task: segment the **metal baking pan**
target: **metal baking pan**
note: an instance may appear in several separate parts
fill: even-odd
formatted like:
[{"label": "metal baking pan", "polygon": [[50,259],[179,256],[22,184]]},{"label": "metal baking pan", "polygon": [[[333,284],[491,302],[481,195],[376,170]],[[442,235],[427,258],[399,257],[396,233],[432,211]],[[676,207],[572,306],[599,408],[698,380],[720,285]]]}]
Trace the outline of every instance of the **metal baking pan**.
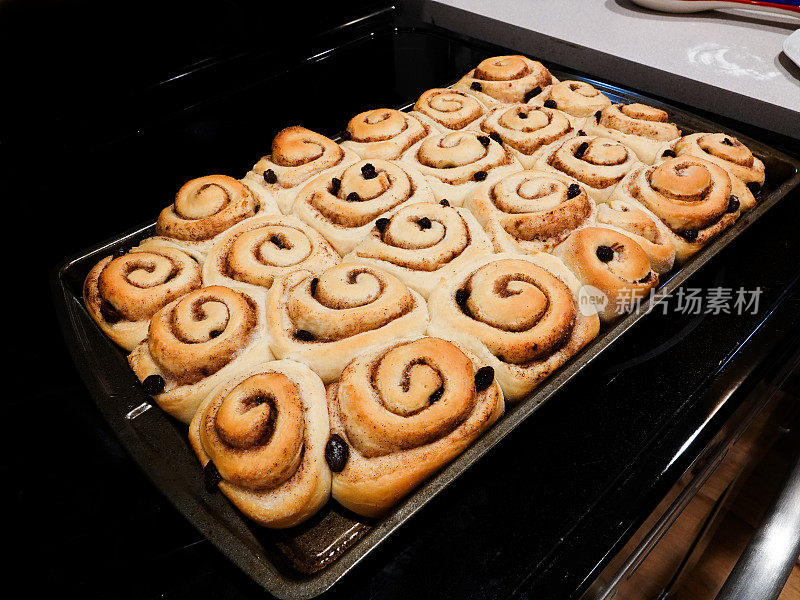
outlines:
[{"label": "metal baking pan", "polygon": [[[468,450],[417,489],[387,515],[378,521],[357,517],[332,501],[309,521],[288,531],[273,531],[257,527],[236,511],[223,494],[205,491],[200,466],[187,441],[186,427],[164,414],[141,389],[123,354],[98,328],[83,307],[81,294],[83,279],[95,263],[118,247],[129,247],[154,234],[153,222],[108,240],[64,261],[52,274],[51,283],[59,320],[75,363],[100,412],[142,470],[191,523],[264,589],[280,598],[303,599],[320,595],[337,581],[445,487],[481,457],[647,313],[646,305],[616,322],[522,402],[508,408],[506,414]],[[760,142],[695,115],[647,97],[588,78],[551,69],[556,77],[587,80],[615,101],[642,102],[666,109],[685,134],[698,131],[725,132],[742,139],[766,165],[767,180],[760,194],[758,206],[678,270],[664,276],[658,292],[671,293],[800,183],[800,162]],[[474,43],[470,51],[482,55],[509,53],[507,49]],[[414,31],[421,35],[448,36],[447,31]],[[242,165],[243,172],[251,165]]]}]

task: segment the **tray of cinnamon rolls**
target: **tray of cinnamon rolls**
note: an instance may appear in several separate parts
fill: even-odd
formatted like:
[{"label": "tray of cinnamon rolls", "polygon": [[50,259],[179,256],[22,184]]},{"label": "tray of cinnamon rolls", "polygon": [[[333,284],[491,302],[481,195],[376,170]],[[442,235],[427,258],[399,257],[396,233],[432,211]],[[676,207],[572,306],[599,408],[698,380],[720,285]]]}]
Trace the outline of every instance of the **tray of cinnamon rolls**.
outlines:
[{"label": "tray of cinnamon rolls", "polygon": [[254,163],[236,174],[211,174],[186,182],[151,223],[66,260],[54,280],[59,311],[76,363],[101,411],[138,463],[183,514],[264,588],[283,599],[319,595],[516,426],[648,311],[654,296],[669,293],[799,183],[797,161],[693,115],[615,88],[557,72],[527,56],[488,57],[449,87],[422,90],[415,102],[400,108],[375,108],[355,115],[334,139],[297,125],[282,130]]}]

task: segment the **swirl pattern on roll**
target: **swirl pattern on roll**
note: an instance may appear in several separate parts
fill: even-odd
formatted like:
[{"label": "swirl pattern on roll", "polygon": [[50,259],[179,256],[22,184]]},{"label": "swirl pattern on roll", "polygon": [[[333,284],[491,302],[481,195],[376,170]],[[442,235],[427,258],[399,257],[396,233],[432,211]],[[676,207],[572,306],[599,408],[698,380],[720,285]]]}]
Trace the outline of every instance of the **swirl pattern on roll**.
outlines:
[{"label": "swirl pattern on roll", "polygon": [[294,206],[294,213],[303,221],[321,233],[341,255],[351,251],[360,240],[369,233],[376,220],[405,204],[416,202],[431,202],[435,199],[433,192],[423,176],[412,166],[396,161],[385,161],[378,158],[358,162],[341,171],[335,170],[312,181],[299,193]]},{"label": "swirl pattern on roll", "polygon": [[562,142],[557,142],[541,149],[535,157],[534,169],[539,170],[562,173],[579,181],[597,202],[603,202],[608,198],[627,173],[637,166],[641,164],[634,152],[621,143],[607,138],[584,136],[578,136]]},{"label": "swirl pattern on roll", "polygon": [[389,218],[374,227],[368,236],[359,243],[352,252],[344,258],[345,262],[351,262],[371,264],[395,275],[412,289],[427,298],[440,280],[456,271],[463,262],[492,252],[492,246],[486,234],[472,215],[466,210],[433,203],[416,203],[406,205],[398,210]]},{"label": "swirl pattern on roll", "polygon": [[247,289],[260,288],[268,289],[276,278],[295,270],[302,269],[318,273],[341,262],[341,258],[322,235],[293,215],[265,215],[248,219],[225,232],[213,246],[203,266],[203,278],[206,285],[222,285]]},{"label": "swirl pattern on roll", "polygon": [[577,135],[577,128],[572,117],[562,112],[548,108],[521,104],[498,106],[492,109],[487,116],[480,121],[479,128],[486,135],[497,134],[511,150],[524,168],[532,168],[535,158],[535,153],[543,147]]},{"label": "swirl pattern on roll", "polygon": [[600,111],[599,118],[588,118],[584,127],[588,134],[607,137],[623,143],[634,151],[643,162],[651,164],[655,161],[659,151],[666,143],[676,140],[681,136],[681,130],[673,123],[669,122],[669,116],[665,111],[639,103],[632,104],[613,104]]},{"label": "swirl pattern on roll", "polygon": [[208,398],[198,410],[190,424],[189,437],[196,454],[204,467],[211,461],[222,479],[218,486],[244,514],[261,525],[272,528],[287,528],[303,522],[319,510],[330,496],[331,476],[323,456],[329,428],[324,387],[320,379],[306,366],[292,361],[275,361],[266,363],[236,376]]},{"label": "swirl pattern on roll", "polygon": [[649,258],[654,271],[661,275],[669,271],[673,266],[675,259],[675,248],[668,228],[650,211],[639,203],[624,199],[612,199],[598,206],[596,222],[598,226],[619,231],[632,239],[645,251]]},{"label": "swirl pattern on roll", "polygon": [[128,359],[132,368],[141,381],[152,375],[160,376],[164,381],[163,390],[154,396],[157,403],[168,413],[185,422],[190,421],[200,403],[214,386],[219,384],[242,368],[271,359],[266,338],[263,294],[248,293],[221,286],[209,286],[189,293],[171,302],[155,313],[150,322],[147,339],[134,348]]},{"label": "swirl pattern on roll", "polygon": [[464,129],[473,126],[487,111],[486,107],[473,96],[460,91],[446,88],[434,88],[423,93],[414,105],[411,114],[429,125],[438,132],[445,133]]},{"label": "swirl pattern on roll", "polygon": [[341,504],[359,514],[370,517],[379,517],[426,479],[460,454],[500,417],[504,409],[501,390],[495,381],[482,382],[480,390],[476,384],[476,373],[484,366],[471,353],[450,342],[438,338],[425,337],[404,343],[393,342],[361,354],[346,367],[339,382],[329,388],[328,399],[332,433],[339,435],[349,446],[349,457],[342,472],[333,474],[333,496]]},{"label": "swirl pattern on roll", "polygon": [[655,166],[642,166],[632,171],[615,191],[614,198],[633,200],[643,205],[659,218],[669,228],[676,251],[676,260],[681,263],[708,243],[735,222],[741,214],[741,202],[732,192],[731,178],[725,170],[713,163],[691,156],[682,156],[667,160]]},{"label": "swirl pattern on roll", "polygon": [[336,379],[348,362],[360,352],[388,339],[405,339],[422,333],[427,326],[428,314],[426,303],[418,293],[411,290],[398,278],[378,268],[366,264],[344,263],[315,276],[307,271],[296,271],[277,280],[270,289],[267,305],[267,318],[272,350],[278,358],[290,358],[307,364],[327,383]]},{"label": "swirl pattern on roll", "polygon": [[499,103],[517,103],[527,101],[529,95],[558,81],[541,63],[520,55],[508,55],[487,58],[454,85],[453,89],[466,92],[476,97],[489,107]]},{"label": "swirl pattern on roll", "polygon": [[150,319],[158,310],[176,298],[202,286],[200,265],[191,257],[181,250],[146,240],[141,245],[118,257],[106,256],[94,266],[84,281],[83,296],[86,309],[101,329],[117,344],[129,351],[146,338]]},{"label": "swirl pattern on roll", "polygon": [[200,244],[206,247],[213,238],[237,223],[254,215],[259,205],[252,191],[243,183],[230,177],[221,175],[212,175],[191,180],[180,188],[173,204],[165,208],[159,215],[156,226],[158,235],[182,242]]},{"label": "swirl pattern on roll", "polygon": [[[280,211],[285,214],[290,211],[297,194],[304,184],[326,171],[341,166],[345,166],[356,162],[359,158],[354,152],[343,148],[327,137],[299,126],[294,126],[282,130],[273,139],[270,154],[261,158],[243,180],[259,197],[261,204],[260,213],[273,214]],[[279,210],[267,210],[271,203],[275,204]]]},{"label": "swirl pattern on roll", "polygon": [[558,258],[544,253],[531,256],[508,253],[501,253],[477,260],[453,277],[444,281],[430,297],[431,323],[427,331],[431,335],[454,341],[473,351],[480,360],[493,367],[506,399],[512,401],[523,397],[597,335],[599,322],[596,312],[591,306],[578,306],[579,282]]},{"label": "swirl pattern on roll", "polygon": [[688,155],[704,159],[721,167],[747,187],[749,193],[745,193],[737,181],[733,181],[734,193],[739,196],[744,210],[750,210],[756,205],[755,198],[749,198],[759,192],[765,181],[765,167],[763,162],[757,157],[752,154],[751,150],[735,137],[721,133],[698,133],[684,136],[671,145],[675,153],[680,156]]},{"label": "swirl pattern on roll", "polygon": [[600,319],[605,322],[613,320],[630,311],[658,285],[659,276],[652,268],[648,254],[631,238],[615,230],[597,227],[588,227],[575,232],[563,243],[556,248],[555,253],[577,277],[584,287],[582,292],[589,295],[596,305]]},{"label": "swirl pattern on roll", "polygon": [[583,118],[593,115],[611,105],[611,101],[592,85],[586,82],[570,80],[565,80],[544,89],[541,93],[529,100],[529,105],[542,106],[546,102],[553,108],[557,109],[574,117]]},{"label": "swirl pattern on roll", "polygon": [[497,182],[480,185],[468,198],[465,207],[473,213],[490,236],[496,251],[532,253],[550,251],[573,231],[593,222],[597,209],[593,200],[576,180],[557,173],[529,170],[525,170],[504,177]]},{"label": "swirl pattern on roll", "polygon": [[452,206],[461,206],[466,196],[482,181],[501,177],[505,174],[523,169],[521,165],[510,151],[494,140],[475,131],[462,131],[445,134],[432,135],[419,142],[404,154],[402,161],[419,170],[429,183],[437,200],[447,200]]},{"label": "swirl pattern on roll", "polygon": [[346,140],[342,142],[342,147],[353,151],[363,159],[373,159],[393,160],[398,159],[406,150],[429,134],[431,128],[411,114],[388,108],[381,108],[367,111],[358,114],[350,120],[345,131]]}]

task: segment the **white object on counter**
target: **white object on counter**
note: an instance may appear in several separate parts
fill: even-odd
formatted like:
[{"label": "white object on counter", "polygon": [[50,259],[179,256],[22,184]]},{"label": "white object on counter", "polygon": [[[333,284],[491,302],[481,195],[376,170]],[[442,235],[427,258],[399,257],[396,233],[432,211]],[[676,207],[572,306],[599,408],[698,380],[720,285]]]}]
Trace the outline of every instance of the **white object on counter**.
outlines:
[{"label": "white object on counter", "polygon": [[800,66],[800,30],[797,30],[783,41],[783,49],[787,56],[793,60],[799,68]]},{"label": "white object on counter", "polygon": [[796,20],[772,16],[762,17],[717,11],[689,15],[661,14],[639,7],[626,0],[559,0],[534,2],[526,0],[423,0],[417,4],[417,17],[477,38],[515,48],[532,56],[570,68],[600,75],[614,82],[746,122],[800,139],[800,69],[781,52],[784,41],[796,28]]}]

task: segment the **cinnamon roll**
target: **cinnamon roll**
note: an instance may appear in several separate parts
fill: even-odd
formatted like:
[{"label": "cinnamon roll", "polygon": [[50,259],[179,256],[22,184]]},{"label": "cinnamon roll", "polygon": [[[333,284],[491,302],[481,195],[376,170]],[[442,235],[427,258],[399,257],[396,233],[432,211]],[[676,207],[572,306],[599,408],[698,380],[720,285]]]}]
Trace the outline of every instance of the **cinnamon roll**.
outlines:
[{"label": "cinnamon roll", "polygon": [[334,465],[333,497],[346,508],[366,517],[380,517],[427,478],[456,458],[502,415],[504,408],[502,393],[490,370],[470,352],[442,339],[425,337],[408,342],[393,342],[360,354],[345,369],[339,381],[328,387],[328,404],[331,423],[331,444],[342,444],[345,460]]},{"label": "cinnamon roll", "polygon": [[203,279],[206,285],[223,285],[252,291],[259,288],[268,289],[276,278],[294,270],[304,269],[316,274],[341,262],[341,258],[322,235],[293,215],[264,215],[248,219],[223,233],[210,251],[203,267]]},{"label": "cinnamon roll", "polygon": [[487,106],[491,107],[499,103],[513,103],[526,102],[545,87],[559,81],[540,63],[519,54],[487,58],[454,85],[453,90],[462,91],[474,96]]},{"label": "cinnamon roll", "polygon": [[530,99],[528,103],[535,106],[545,106],[562,111],[574,117],[581,118],[589,117],[611,105],[610,99],[590,84],[586,82],[570,80],[565,80],[545,88],[541,93]]},{"label": "cinnamon roll", "polygon": [[402,154],[415,143],[428,135],[431,130],[429,126],[410,114],[393,109],[383,108],[362,112],[351,119],[343,135],[345,139],[342,143],[342,147],[351,150],[364,159],[379,159],[390,160],[399,159]]},{"label": "cinnamon roll", "polygon": [[431,320],[427,334],[459,343],[476,354],[481,361],[492,367],[507,401],[519,400],[596,336],[599,330],[599,321],[594,307],[588,303],[579,305],[580,282],[559,259],[549,254],[526,255],[501,253],[477,259],[441,284],[431,295],[429,302]]},{"label": "cinnamon roll", "polygon": [[309,183],[298,195],[293,210],[299,218],[322,234],[339,253],[343,255],[351,251],[361,238],[367,235],[377,220],[407,203],[434,201],[434,194],[424,177],[412,166],[401,162],[372,159],[360,161],[344,169],[333,170]]},{"label": "cinnamon roll", "polygon": [[289,358],[307,364],[327,383],[336,379],[350,360],[360,353],[388,339],[402,340],[421,335],[427,327],[428,312],[425,300],[396,277],[380,269],[364,264],[344,263],[315,276],[306,270],[293,272],[275,281],[269,293],[266,312],[272,350],[277,358]]},{"label": "cinnamon roll", "polygon": [[263,157],[258,161],[242,180],[258,197],[262,205],[261,212],[267,212],[264,208],[265,202],[274,202],[280,211],[285,214],[289,213],[297,194],[308,181],[332,168],[349,165],[359,160],[358,156],[350,150],[343,148],[332,140],[320,134],[299,126],[293,126],[280,131],[272,141],[271,154]]},{"label": "cinnamon roll", "polygon": [[668,228],[650,211],[641,204],[626,199],[613,199],[599,205],[596,220],[598,226],[620,232],[635,241],[645,252],[649,258],[653,270],[660,275],[669,271],[673,266],[675,259],[675,248]]},{"label": "cinnamon roll", "polygon": [[[671,145],[671,149],[679,156],[689,155],[704,159],[723,168],[731,175],[745,184],[751,194],[744,194],[738,182],[732,181],[735,193],[740,196],[743,210],[747,211],[755,206],[755,197],[750,203],[750,196],[758,194],[765,181],[765,165],[760,159],[753,155],[749,148],[733,136],[721,133],[697,133],[684,136]],[[660,157],[664,157],[663,150]]]},{"label": "cinnamon roll", "polygon": [[413,146],[403,156],[402,161],[420,171],[426,178],[437,200],[447,200],[452,206],[461,206],[466,196],[481,182],[489,178],[493,179],[523,169],[509,149],[489,137],[473,131],[461,131],[445,134],[431,135]]},{"label": "cinnamon roll", "polygon": [[242,513],[262,526],[273,528],[288,528],[307,520],[327,502],[331,489],[331,475],[324,458],[329,426],[324,385],[307,366],[292,361],[272,361],[248,370],[235,376],[219,388],[201,405],[190,424],[188,438],[206,473],[213,472],[219,480],[218,487]]},{"label": "cinnamon roll", "polygon": [[364,263],[376,266],[396,276],[410,288],[427,298],[442,277],[450,276],[464,263],[476,257],[492,253],[492,245],[486,234],[469,211],[433,203],[414,203],[400,208],[391,217],[380,220],[365,239],[360,242],[351,253],[344,257],[345,262]]},{"label": "cinnamon roll", "polygon": [[599,137],[579,136],[561,142],[557,142],[541,149],[535,156],[534,169],[544,171],[563,173],[579,181],[590,195],[599,203],[608,199],[616,187],[630,170],[641,164],[635,153],[624,145],[611,139]]},{"label": "cinnamon roll", "polygon": [[265,363],[236,375],[211,394],[198,409],[189,427],[189,439],[205,474],[211,471],[218,480],[218,487],[242,513],[260,525],[276,529],[282,529],[300,524],[324,506],[331,494],[331,474],[325,461],[325,444],[328,439],[329,425],[324,386],[318,377],[306,366],[287,359]]},{"label": "cinnamon roll", "polygon": [[646,253],[634,240],[618,231],[597,227],[588,227],[572,233],[554,252],[577,277],[584,287],[583,293],[594,302],[601,321],[608,322],[631,310],[658,285],[659,275],[652,269],[650,260]]},{"label": "cinnamon roll", "polygon": [[142,244],[121,255],[107,256],[95,265],[85,279],[83,289],[84,303],[88,313],[108,337],[129,352],[146,337],[150,320],[155,312],[179,296],[201,287],[202,283],[200,266],[196,260],[181,250],[146,239]]},{"label": "cinnamon roll", "polygon": [[434,88],[423,93],[417,101],[410,113],[439,132],[444,133],[461,130],[474,126],[479,119],[486,114],[487,108],[473,96],[460,91],[446,88]]},{"label": "cinnamon roll", "polygon": [[646,207],[666,225],[676,251],[676,261],[680,264],[698,251],[735,222],[742,212],[741,200],[732,192],[732,179],[724,169],[706,160],[690,156],[680,156],[663,162],[655,166],[641,166],[630,172],[614,192],[614,199],[632,200]]},{"label": "cinnamon roll", "polygon": [[171,302],[155,313],[150,322],[147,339],[135,347],[127,360],[146,390],[167,413],[186,423],[190,421],[199,405],[214,388],[244,369],[272,358],[268,345],[264,314],[264,294],[252,294],[221,286],[210,286],[189,293]]},{"label": "cinnamon roll", "polygon": [[260,205],[254,193],[243,183],[230,177],[221,175],[212,175],[191,180],[182,186],[176,196],[174,203],[162,210],[157,220],[156,227],[158,235],[172,240],[178,246],[193,250],[203,254],[209,250],[215,237],[237,223],[254,215]]},{"label": "cinnamon roll", "polygon": [[669,122],[669,116],[665,111],[642,104],[635,103],[626,105],[622,104],[612,104],[601,111],[593,118],[589,117],[583,127],[588,134],[602,136],[622,142],[636,153],[641,161],[650,164],[654,162],[659,151],[666,143],[678,139],[681,135],[681,130],[673,123]]},{"label": "cinnamon roll", "polygon": [[598,208],[582,186],[575,180],[562,174],[539,171],[525,170],[505,176],[497,182],[481,184],[467,199],[464,207],[471,211],[489,235],[497,252],[520,252],[531,254],[544,251],[549,252],[572,232],[593,222]]},{"label": "cinnamon roll", "polygon": [[550,108],[519,104],[495,106],[479,123],[478,128],[487,135],[495,134],[505,143],[526,170],[533,167],[534,154],[544,146],[576,136],[578,129],[574,118],[567,114]]}]

